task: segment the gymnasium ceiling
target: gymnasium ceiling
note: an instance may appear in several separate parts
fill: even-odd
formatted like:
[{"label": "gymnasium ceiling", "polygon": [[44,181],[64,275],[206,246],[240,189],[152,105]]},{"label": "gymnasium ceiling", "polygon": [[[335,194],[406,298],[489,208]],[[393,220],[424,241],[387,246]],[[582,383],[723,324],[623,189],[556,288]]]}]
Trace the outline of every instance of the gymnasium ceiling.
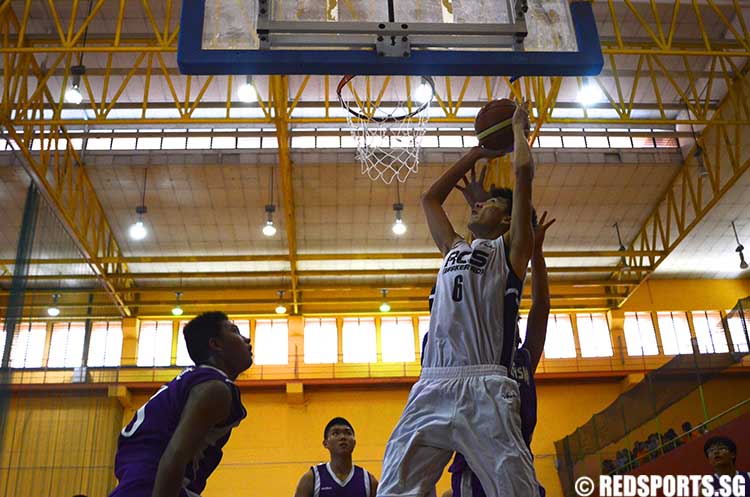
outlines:
[{"label": "gymnasium ceiling", "polygon": [[[375,311],[385,287],[394,311],[426,310],[426,297],[440,262],[419,208],[419,193],[461,154],[457,147],[426,147],[419,170],[398,188],[408,232],[400,238],[391,233],[396,188],[361,175],[352,148],[307,148],[311,136],[347,137],[346,122],[335,95],[336,76],[255,76],[259,103],[240,103],[235,94],[244,77],[182,77],[176,67],[176,48],[180,3],[163,0],[123,1],[101,0],[85,1],[7,1],[0,6],[4,79],[2,117],[5,134],[18,150],[0,155],[0,284],[7,296],[19,234],[25,196],[32,175],[80,253],[80,258],[46,253],[55,260],[33,265],[28,282],[41,313],[52,293],[61,293],[64,313],[81,316],[90,293],[96,313],[132,315],[167,315],[179,289],[187,313],[217,306],[236,313],[271,313],[283,288],[290,310],[305,314]],[[431,109],[430,136],[470,136],[473,117],[487,99],[510,95],[532,101],[534,133],[549,146],[535,148],[538,166],[534,204],[558,219],[546,242],[552,282],[553,307],[560,309],[603,309],[619,306],[648,277],[689,278],[747,278],[740,270],[730,223],[735,219],[740,238],[750,245],[750,178],[750,111],[747,106],[750,10],[733,1],[597,1],[593,4],[605,56],[605,69],[594,81],[605,95],[600,102],[584,109],[577,99],[581,78],[523,78],[515,85],[499,77],[436,78],[437,103]],[[555,148],[549,140],[580,140],[583,135],[640,141],[658,137],[657,148]],[[150,236],[136,243],[126,235],[140,200],[147,165],[146,224]],[[86,72],[82,80],[83,102],[79,105],[63,103],[63,92],[82,53]],[[260,233],[272,175],[277,235],[269,239]],[[88,140],[88,150],[49,152],[48,138]],[[113,142],[124,148],[165,137],[174,150],[100,150]],[[459,194],[448,198],[449,217],[462,229],[468,212]],[[701,138],[708,175],[700,175],[693,155],[693,129]],[[489,179],[498,184],[510,182],[508,163],[492,163]],[[398,99],[407,84],[404,78],[391,78],[383,100]],[[206,148],[211,135],[248,148]],[[620,253],[613,223],[618,222],[627,251]]]}]

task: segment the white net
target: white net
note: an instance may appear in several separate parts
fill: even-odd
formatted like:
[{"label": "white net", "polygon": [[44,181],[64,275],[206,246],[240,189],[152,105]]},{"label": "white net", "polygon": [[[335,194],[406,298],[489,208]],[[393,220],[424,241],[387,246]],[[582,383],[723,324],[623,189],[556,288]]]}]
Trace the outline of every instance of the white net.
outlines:
[{"label": "white net", "polygon": [[361,172],[373,180],[381,180],[387,184],[397,180],[403,183],[410,174],[417,173],[420,159],[421,144],[429,118],[429,107],[431,98],[424,99],[424,103],[418,101],[410,105],[406,98],[393,102],[372,101],[369,97],[371,88],[377,89],[377,78],[369,77],[356,77],[340,89],[340,101],[347,111],[346,115],[356,152],[356,157],[361,166]]}]

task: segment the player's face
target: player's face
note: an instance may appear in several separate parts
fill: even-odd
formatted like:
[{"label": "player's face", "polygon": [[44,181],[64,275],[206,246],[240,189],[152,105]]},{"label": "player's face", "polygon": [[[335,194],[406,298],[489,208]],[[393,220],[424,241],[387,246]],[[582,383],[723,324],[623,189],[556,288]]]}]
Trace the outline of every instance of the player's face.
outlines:
[{"label": "player's face", "polygon": [[722,444],[717,444],[710,447],[707,451],[709,462],[713,467],[720,466],[724,466],[732,463],[733,455],[729,449],[729,448]]},{"label": "player's face", "polygon": [[251,366],[253,361],[252,348],[249,339],[242,336],[238,327],[232,322],[227,320],[222,324],[222,328],[220,334],[223,344],[224,358],[227,364],[238,374],[247,369]]},{"label": "player's face", "polygon": [[501,227],[501,234],[508,230],[510,225],[509,206],[508,200],[500,197],[493,197],[484,202],[479,202],[475,203],[472,209],[468,225],[469,229],[474,233],[486,231],[488,230],[493,231],[499,226]]},{"label": "player's face", "polygon": [[333,454],[351,454],[355,448],[356,442],[352,429],[346,425],[334,425],[329,430],[326,438],[322,444]]}]

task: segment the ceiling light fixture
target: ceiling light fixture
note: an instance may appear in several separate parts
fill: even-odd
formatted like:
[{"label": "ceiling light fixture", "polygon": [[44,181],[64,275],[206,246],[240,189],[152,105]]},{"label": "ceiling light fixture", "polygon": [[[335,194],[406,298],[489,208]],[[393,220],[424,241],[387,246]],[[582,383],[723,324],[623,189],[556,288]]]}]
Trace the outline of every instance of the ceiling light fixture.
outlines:
[{"label": "ceiling light fixture", "polygon": [[709,173],[705,165],[704,156],[704,152],[703,148],[699,142],[694,127],[693,122],[690,117],[690,109],[688,104],[686,102],[686,108],[688,120],[690,121],[690,127],[692,135],[695,145],[695,149],[692,155],[696,162],[697,170],[699,177],[707,177]]},{"label": "ceiling light fixture", "polygon": [[414,96],[415,101],[421,104],[432,101],[434,97],[435,91],[434,86],[434,82],[430,76],[422,76],[420,80],[419,86],[415,89]]},{"label": "ceiling light fixture", "polygon": [[66,102],[76,105],[80,104],[82,102],[83,98],[80,87],[81,76],[85,74],[85,66],[81,65],[71,66],[72,81],[71,86],[66,90],[64,98]]},{"label": "ceiling light fixture", "polygon": [[391,308],[390,304],[386,301],[388,291],[387,289],[383,289],[382,288],[381,293],[383,300],[379,307],[380,312],[386,313],[390,311],[392,309]]},{"label": "ceiling light fixture", "polygon": [[183,310],[179,304],[180,300],[181,295],[182,297],[182,292],[178,291],[179,292],[175,292],[176,298],[175,306],[171,309],[172,315],[177,317],[183,315]]},{"label": "ceiling light fixture", "polygon": [[148,168],[145,168],[141,205],[137,206],[135,210],[138,216],[137,220],[129,229],[129,235],[134,240],[142,240],[147,236],[148,232],[143,221],[143,215],[147,213],[147,208],[145,205],[145,200],[147,180]]},{"label": "ceiling light fixture", "polygon": [[61,295],[56,293],[52,295],[52,300],[53,302],[51,306],[47,308],[47,312],[48,316],[52,317],[56,317],[59,316],[61,311],[57,305]]},{"label": "ceiling light fixture", "polygon": [[257,92],[255,87],[253,83],[252,76],[247,75],[244,83],[240,85],[237,92],[239,100],[244,103],[252,103],[257,101]]},{"label": "ceiling light fixture", "polygon": [[[619,223],[615,222],[613,226],[615,227],[619,246],[617,251],[625,252],[626,248],[622,241],[622,240],[619,228]],[[622,270],[626,270],[630,269],[627,259],[624,255],[620,259],[620,265]]]},{"label": "ceiling light fixture", "polygon": [[578,92],[577,98],[583,107],[589,107],[600,102],[604,101],[606,97],[600,87],[593,78],[585,78]]},{"label": "ceiling light fixture", "polygon": [[736,229],[735,222],[732,220],[731,224],[737,244],[737,246],[735,250],[738,254],[740,258],[740,269],[744,270],[748,268],[748,264],[745,259],[744,254],[744,247],[741,243]]},{"label": "ceiling light fixture", "polygon": [[265,207],[265,211],[267,216],[266,221],[262,229],[262,233],[267,237],[271,237],[275,235],[277,231],[273,221],[273,213],[275,212],[276,208],[273,202],[273,180],[274,176],[273,169],[271,169],[269,184],[269,195],[270,201]]},{"label": "ceiling light fixture", "polygon": [[394,222],[392,226],[392,231],[395,235],[400,236],[406,233],[407,227],[405,223],[403,222],[402,215],[404,207],[400,200],[399,185],[398,187],[399,182],[396,180],[396,197],[397,195],[396,203],[393,204],[393,209],[395,214],[395,218]]},{"label": "ceiling light fixture", "polygon": [[282,290],[281,290],[277,292],[279,297],[279,302],[275,309],[276,314],[285,314],[287,311],[287,309],[283,302],[284,293],[286,293]]}]

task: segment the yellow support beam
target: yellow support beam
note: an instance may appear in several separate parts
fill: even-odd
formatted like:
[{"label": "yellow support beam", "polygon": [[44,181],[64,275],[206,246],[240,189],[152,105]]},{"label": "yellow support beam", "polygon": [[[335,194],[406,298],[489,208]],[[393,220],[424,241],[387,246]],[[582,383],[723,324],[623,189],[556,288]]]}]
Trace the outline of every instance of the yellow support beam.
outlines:
[{"label": "yellow support beam", "polygon": [[[750,149],[747,145],[750,134],[750,108],[747,102],[750,95],[750,76],[746,75],[734,80],[715,115],[717,120],[736,119],[745,124],[731,125],[710,125],[703,130],[699,142],[703,151],[700,155],[700,163],[695,153],[695,146],[687,155],[687,159],[643,224],[634,240],[629,245],[629,250],[657,251],[662,255],[639,257],[627,256],[628,266],[633,269],[650,268],[640,276],[644,282],[700,222],[706,215],[722,198],[750,169]],[[620,307],[639,287],[633,287],[625,298],[619,301]],[[616,279],[629,271],[624,271],[612,277]]]},{"label": "yellow support beam", "polygon": [[297,261],[296,222],[292,176],[292,164],[290,156],[290,139],[288,131],[289,124],[288,105],[288,76],[270,76],[271,93],[273,96],[274,122],[276,129],[278,141],[278,152],[282,191],[287,243],[288,247],[288,259],[290,266],[289,275],[291,280],[292,302],[293,313],[298,314],[299,308],[297,285],[298,287]]}]

